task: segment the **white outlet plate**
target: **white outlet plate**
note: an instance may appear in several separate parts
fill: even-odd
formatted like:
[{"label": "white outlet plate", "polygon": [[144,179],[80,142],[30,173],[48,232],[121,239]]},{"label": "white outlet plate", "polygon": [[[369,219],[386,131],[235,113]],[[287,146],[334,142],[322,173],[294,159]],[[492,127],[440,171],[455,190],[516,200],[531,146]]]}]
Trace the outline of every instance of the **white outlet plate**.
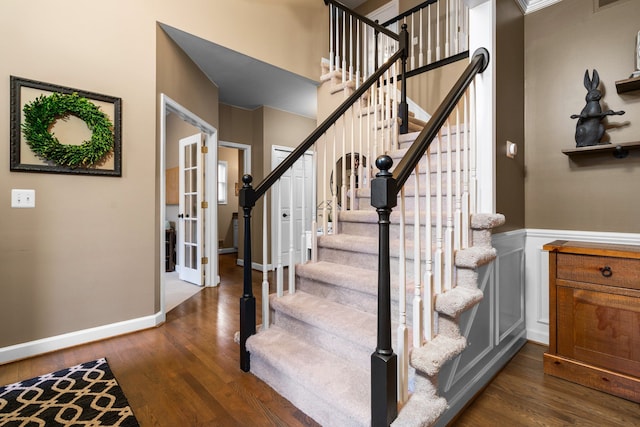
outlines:
[{"label": "white outlet plate", "polygon": [[11,189],[11,208],[35,208],[35,190],[31,189]]}]

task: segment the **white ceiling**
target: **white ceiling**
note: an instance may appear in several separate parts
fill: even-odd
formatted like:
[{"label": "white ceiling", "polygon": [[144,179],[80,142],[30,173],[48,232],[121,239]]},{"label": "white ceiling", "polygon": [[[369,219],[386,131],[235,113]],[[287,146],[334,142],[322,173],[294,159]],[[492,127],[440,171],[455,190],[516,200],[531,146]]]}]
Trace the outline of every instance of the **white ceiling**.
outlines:
[{"label": "white ceiling", "polygon": [[317,112],[317,82],[266,63],[167,25],[160,23],[161,27],[169,36],[219,89],[219,102],[250,110],[263,106],[267,106],[315,119]]}]

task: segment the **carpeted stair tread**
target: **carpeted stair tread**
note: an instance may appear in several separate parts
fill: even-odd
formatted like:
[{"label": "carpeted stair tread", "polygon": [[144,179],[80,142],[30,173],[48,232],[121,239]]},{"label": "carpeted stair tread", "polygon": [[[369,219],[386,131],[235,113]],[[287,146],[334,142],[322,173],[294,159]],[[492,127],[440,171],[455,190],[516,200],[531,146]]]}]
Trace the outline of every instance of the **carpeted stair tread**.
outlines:
[{"label": "carpeted stair tread", "polygon": [[494,260],[497,256],[497,252],[495,248],[491,247],[479,247],[475,246],[473,247],[467,248],[456,251],[455,256],[455,265],[460,268],[465,268],[474,269],[487,264]]},{"label": "carpeted stair tread", "polygon": [[421,347],[414,348],[411,354],[411,365],[417,370],[431,377],[435,376],[446,362],[452,359],[463,351],[466,346],[466,339],[461,336],[454,338],[442,335],[439,335]]},{"label": "carpeted stair tread", "polygon": [[376,316],[335,302],[300,291],[293,294],[288,294],[278,298],[273,294],[270,298],[271,308],[319,329],[326,331],[336,336],[357,344],[363,348],[376,349]]},{"label": "carpeted stair tread", "polygon": [[479,213],[471,215],[470,228],[477,230],[489,230],[500,226],[504,224],[506,220],[504,214],[494,214]]},{"label": "carpeted stair tread", "polygon": [[[296,338],[277,326],[273,326],[267,330],[254,335],[247,340],[247,348],[252,354],[265,360],[271,367],[271,374],[277,373],[277,384],[270,385],[304,412],[314,417],[313,407],[317,404],[316,400],[321,401],[341,415],[341,418],[350,421],[345,425],[362,426],[368,425],[370,416],[370,374],[360,367],[346,362],[341,358]],[[288,392],[287,388],[291,382],[296,382],[306,392],[304,396],[299,393]],[[315,419],[319,422],[326,422],[331,420]]]},{"label": "carpeted stair tread", "polygon": [[480,289],[476,288],[458,286],[453,288],[435,296],[435,310],[441,313],[455,318],[465,311],[471,308],[482,300],[484,295]]},{"label": "carpeted stair tread", "polygon": [[[339,223],[343,221],[346,222],[375,224],[377,227],[378,217],[378,213],[374,210],[349,210],[339,212]],[[407,205],[405,209],[405,224],[412,225],[415,223],[415,217],[414,210],[411,210],[414,204],[412,200],[408,200],[404,203]],[[399,224],[401,214],[397,207],[390,213],[390,220],[391,224]],[[434,208],[431,213],[432,221],[432,226],[435,226],[437,215]],[[424,227],[425,213],[421,209],[420,216],[420,223]],[[446,223],[446,218],[447,214],[445,210],[442,214],[443,223]]]}]

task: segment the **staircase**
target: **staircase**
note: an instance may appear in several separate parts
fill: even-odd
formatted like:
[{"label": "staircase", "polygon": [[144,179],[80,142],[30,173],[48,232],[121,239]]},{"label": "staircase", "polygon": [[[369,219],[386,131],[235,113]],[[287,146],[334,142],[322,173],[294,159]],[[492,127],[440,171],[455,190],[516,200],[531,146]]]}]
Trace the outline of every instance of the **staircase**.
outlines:
[{"label": "staircase", "polygon": [[[463,351],[467,344],[459,328],[460,316],[484,298],[478,287],[479,269],[497,257],[491,245],[491,230],[505,221],[501,214],[477,214],[477,153],[487,141],[477,141],[475,77],[487,68],[490,53],[484,48],[477,49],[459,78],[426,124],[411,117],[406,97],[407,63],[413,51],[407,24],[397,34],[348,9],[336,0],[324,0],[331,8],[330,58],[326,81],[334,87],[338,104],[326,109],[331,112],[305,140],[254,188],[251,175],[244,176],[239,200],[244,212],[244,280],[240,308],[240,368],[259,377],[308,415],[324,426],[431,426],[447,409],[447,401],[438,395],[438,374],[445,363]],[[269,295],[267,233],[263,231],[262,327],[256,330],[256,303],[251,284],[251,212],[263,196],[263,225],[268,223],[266,198],[280,210],[283,201],[270,190],[285,185],[289,195],[289,206],[293,206],[293,193],[304,190],[287,177],[286,185],[281,179],[290,171],[313,177],[312,198],[317,207],[310,214],[287,212],[289,227],[289,293],[284,295],[282,263],[278,254],[275,295]],[[355,67],[346,67],[347,52],[351,63],[361,29],[381,35],[379,55],[385,60],[367,77],[359,72],[360,53],[370,49],[356,50]],[[311,251],[311,260],[295,261],[295,239],[302,239]],[[313,171],[306,171],[298,160],[307,153],[313,153]],[[417,8],[420,14],[439,8],[437,0],[429,0]],[[278,246],[274,253],[281,254],[282,219],[277,219]],[[301,235],[294,230],[295,220],[302,224]],[[380,172],[372,168],[373,159]]]},{"label": "staircase", "polygon": [[[279,297],[270,295],[272,325],[247,339],[247,348],[251,355],[251,371],[308,415],[324,426],[367,426],[371,424],[370,360],[372,351],[376,348],[377,279],[378,257],[378,216],[369,203],[368,189],[358,189],[359,209],[339,212],[338,234],[319,236],[317,261],[296,266],[296,293]],[[399,413],[393,426],[427,426],[433,424],[446,408],[446,400],[437,396],[437,375],[441,366],[461,352],[466,347],[466,339],[460,335],[457,320],[461,314],[479,302],[483,296],[477,285],[477,268],[495,259],[495,251],[491,246],[491,230],[505,221],[502,215],[475,214],[471,218],[472,246],[455,253],[455,284],[451,289],[436,296],[434,306],[438,321],[435,337],[423,346],[411,350],[410,397]],[[399,227],[399,213],[392,213],[391,240],[392,319],[398,319]],[[410,254],[407,259],[408,283],[406,288],[407,306],[411,306],[414,293]],[[403,135],[401,148],[390,156],[401,157],[418,133]],[[408,235],[405,241],[407,255],[412,253],[412,239]],[[407,195],[415,193],[409,184],[404,188]],[[407,310],[408,326],[412,324],[412,311]],[[424,189],[418,197],[425,199],[427,195]],[[436,197],[433,188],[428,197]],[[407,213],[406,218],[413,218],[413,213]]]}]

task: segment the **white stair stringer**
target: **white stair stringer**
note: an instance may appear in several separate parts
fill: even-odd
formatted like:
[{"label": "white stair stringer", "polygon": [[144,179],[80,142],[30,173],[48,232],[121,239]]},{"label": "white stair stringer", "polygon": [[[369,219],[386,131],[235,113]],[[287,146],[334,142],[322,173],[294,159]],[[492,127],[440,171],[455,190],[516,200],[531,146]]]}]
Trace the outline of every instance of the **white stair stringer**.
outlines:
[{"label": "white stair stringer", "polygon": [[[339,234],[322,236],[318,240],[318,261],[296,266],[296,293],[278,298],[272,294],[270,305],[272,324],[247,340],[247,348],[251,355],[251,372],[268,384],[302,411],[324,426],[370,426],[370,357],[376,348],[377,274],[378,253],[377,218],[375,212],[352,211],[341,214]],[[465,349],[467,340],[459,334],[458,318],[482,299],[482,291],[478,289],[478,267],[492,261],[497,254],[491,246],[491,229],[504,223],[503,215],[477,214],[470,218],[473,247],[457,251],[455,258],[455,283],[452,289],[436,296],[434,306],[438,314],[438,328],[435,338],[418,348],[410,350],[411,396],[403,406],[393,426],[407,427],[432,425],[447,408],[447,401],[437,395],[437,377],[441,367]],[[397,263],[400,243],[395,228],[397,214],[393,213],[390,245],[392,289],[392,333],[396,334],[398,313]],[[406,239],[407,275],[411,282],[413,255],[411,239]],[[412,306],[413,286],[409,284],[406,291],[408,308]],[[407,327],[411,327],[412,313],[407,309]]]}]

